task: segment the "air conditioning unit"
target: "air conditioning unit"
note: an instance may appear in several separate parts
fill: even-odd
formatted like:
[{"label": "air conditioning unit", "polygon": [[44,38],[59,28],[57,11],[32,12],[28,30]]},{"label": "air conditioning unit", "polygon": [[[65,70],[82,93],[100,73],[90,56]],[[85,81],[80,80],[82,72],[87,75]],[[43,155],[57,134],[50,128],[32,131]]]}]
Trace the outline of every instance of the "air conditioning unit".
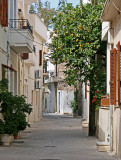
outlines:
[{"label": "air conditioning unit", "polygon": [[40,89],[42,87],[41,82],[42,81],[35,81],[35,89]]},{"label": "air conditioning unit", "polygon": [[35,79],[38,79],[42,77],[42,71],[41,70],[37,70],[36,72],[35,70]]}]

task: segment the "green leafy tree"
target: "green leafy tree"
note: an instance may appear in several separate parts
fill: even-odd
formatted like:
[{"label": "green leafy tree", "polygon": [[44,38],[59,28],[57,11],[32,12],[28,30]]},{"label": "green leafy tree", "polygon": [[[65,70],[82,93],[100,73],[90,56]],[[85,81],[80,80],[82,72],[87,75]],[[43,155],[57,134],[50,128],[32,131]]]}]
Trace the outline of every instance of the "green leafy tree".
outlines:
[{"label": "green leafy tree", "polygon": [[67,69],[64,71],[67,77],[66,80],[69,85],[78,85],[79,82],[89,82],[90,88],[90,95],[91,99],[90,108],[90,135],[94,135],[95,131],[95,109],[99,108],[100,102],[100,97],[105,91],[105,70],[106,66],[105,63],[106,47],[106,43],[101,41],[101,27],[100,16],[103,8],[104,0],[98,0],[95,5],[89,4],[84,5],[82,4],[79,6],[73,7],[72,4],[68,3],[67,4],[63,1],[57,11],[57,15],[53,19],[54,29],[56,36],[54,36],[53,42],[51,46],[53,51],[51,55],[52,59],[57,63],[61,63],[66,62]]},{"label": "green leafy tree", "polygon": [[41,1],[42,0],[39,0],[39,4],[38,11],[40,13],[40,17],[44,19],[44,22],[48,28],[49,25],[49,28],[52,23],[52,19],[51,21],[52,18],[55,14],[55,9],[50,7],[51,3],[47,1],[43,4]]}]

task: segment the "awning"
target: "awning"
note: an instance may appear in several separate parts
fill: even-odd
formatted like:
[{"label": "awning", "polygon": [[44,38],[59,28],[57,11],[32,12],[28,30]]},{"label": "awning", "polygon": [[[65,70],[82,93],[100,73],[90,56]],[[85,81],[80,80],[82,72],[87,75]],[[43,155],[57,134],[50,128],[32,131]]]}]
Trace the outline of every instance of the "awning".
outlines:
[{"label": "awning", "polygon": [[2,64],[2,66],[12,71],[17,71],[11,67],[8,66],[4,64]]}]

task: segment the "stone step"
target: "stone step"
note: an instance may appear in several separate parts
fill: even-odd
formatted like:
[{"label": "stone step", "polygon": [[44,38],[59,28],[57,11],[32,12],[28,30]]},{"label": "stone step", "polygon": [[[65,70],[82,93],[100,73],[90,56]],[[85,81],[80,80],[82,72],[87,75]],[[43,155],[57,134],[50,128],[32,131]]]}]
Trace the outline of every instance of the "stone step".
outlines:
[{"label": "stone step", "polygon": [[99,152],[105,152],[110,151],[110,143],[108,142],[96,142],[97,148]]}]

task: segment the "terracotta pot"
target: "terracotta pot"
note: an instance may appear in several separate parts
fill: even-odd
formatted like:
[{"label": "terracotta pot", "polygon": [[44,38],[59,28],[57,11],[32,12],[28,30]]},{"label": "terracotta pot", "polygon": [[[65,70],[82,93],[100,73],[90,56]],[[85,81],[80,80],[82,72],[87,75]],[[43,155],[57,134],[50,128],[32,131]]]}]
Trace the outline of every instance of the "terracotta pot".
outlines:
[{"label": "terracotta pot", "polygon": [[19,139],[21,135],[21,132],[20,132],[16,135],[14,135],[14,139]]},{"label": "terracotta pot", "polygon": [[2,145],[7,146],[9,146],[13,141],[14,137],[11,135],[3,134],[5,135],[1,135],[0,138],[1,136],[1,141]]}]

